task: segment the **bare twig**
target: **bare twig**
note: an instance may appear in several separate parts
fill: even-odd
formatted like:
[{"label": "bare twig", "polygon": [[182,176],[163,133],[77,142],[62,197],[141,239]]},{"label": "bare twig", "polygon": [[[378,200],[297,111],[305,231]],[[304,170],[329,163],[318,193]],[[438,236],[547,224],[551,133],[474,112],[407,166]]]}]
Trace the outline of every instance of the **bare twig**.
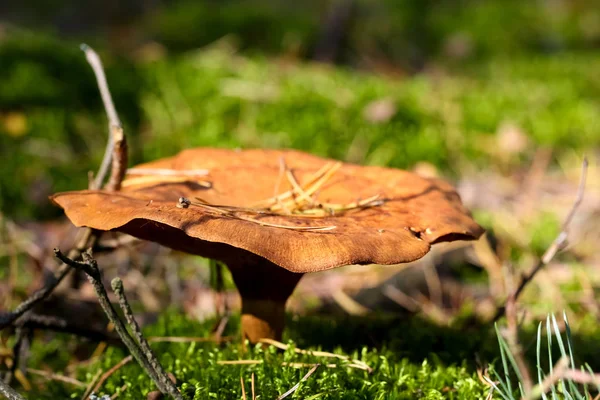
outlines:
[{"label": "bare twig", "polygon": [[90,382],[87,386],[85,391],[80,400],[88,400],[88,398],[93,391],[93,389],[96,383],[100,377],[102,373],[102,369],[99,369],[94,376]]},{"label": "bare twig", "polygon": [[305,381],[317,370],[320,365],[321,364],[316,364],[315,366],[311,368],[303,378],[295,385],[289,390],[278,397],[277,400],[281,400],[287,397],[297,391],[301,384]]},{"label": "bare twig", "polygon": [[580,384],[587,384],[600,385],[600,374],[595,373],[590,373],[583,371],[575,369],[567,369],[564,373],[563,378],[566,379],[571,380]]},{"label": "bare twig", "polygon": [[[113,324],[117,333],[138,363],[142,366],[163,394],[170,394],[169,390],[163,386],[163,380],[158,377],[156,371],[145,356],[143,352],[127,331],[125,326],[108,299],[108,295],[101,280],[100,271],[96,262],[89,253],[83,253],[84,262],[78,262],[70,259],[65,256],[57,249],[55,249],[55,254],[60,260],[74,268],[82,271],[86,273],[96,292],[99,302],[107,316]],[[183,398],[178,392],[178,397],[173,397],[178,400]]]},{"label": "bare twig", "polygon": [[99,380],[97,382],[91,391],[91,393],[97,393],[100,389],[106,380],[119,369],[128,363],[132,360],[131,354],[120,361],[100,376]]},{"label": "bare twig", "polygon": [[26,362],[29,355],[29,351],[32,338],[32,333],[31,329],[26,328],[21,325],[18,325],[15,331],[15,343],[12,350],[13,356],[13,360],[11,368],[5,377],[5,382],[10,385],[13,376],[22,382],[26,380],[25,376],[26,366]]},{"label": "bare twig", "polygon": [[54,380],[59,381],[80,387],[85,387],[86,384],[76,379],[70,377],[41,370],[34,369],[30,368],[27,368],[27,372],[32,374],[41,376],[48,380]]},{"label": "bare twig", "polygon": [[[354,360],[347,356],[333,353],[321,351],[313,351],[294,348],[294,353],[309,355],[317,357],[323,357],[334,358],[349,362],[351,364],[357,368],[372,372],[372,368],[362,361],[358,360]],[[290,346],[275,340],[266,338],[261,338],[259,342],[271,345],[285,351]]]},{"label": "bare twig", "polygon": [[247,400],[246,392],[245,387],[245,383],[243,377],[240,377],[241,388],[242,392],[242,398],[243,400]]},{"label": "bare twig", "polygon": [[18,321],[20,325],[32,329],[36,329],[49,330],[57,332],[68,333],[94,341],[102,342],[104,341],[108,342],[112,345],[118,345],[123,344],[116,335],[111,335],[106,331],[98,330],[90,328],[88,329],[72,325],[68,321],[58,317],[29,313]]},{"label": "bare twig", "polygon": [[410,312],[416,313],[420,310],[420,306],[418,302],[412,297],[406,294],[396,287],[391,284],[386,284],[383,288],[382,292],[385,296]]},{"label": "bare twig", "polygon": [[113,151],[111,175],[107,184],[106,188],[113,191],[119,191],[127,170],[128,158],[127,143],[121,127],[113,125],[111,129],[111,136],[113,143]]},{"label": "bare twig", "polygon": [[113,290],[118,297],[120,306],[133,333],[146,359],[154,371],[161,384],[167,391],[167,393],[175,399],[183,399],[179,391],[162,367],[156,356],[150,347],[147,341],[144,337],[138,324],[134,317],[123,289],[123,284],[120,278],[115,278],[111,283]]},{"label": "bare twig", "polygon": [[[17,306],[13,311],[0,316],[0,330],[12,325],[15,321],[40,302],[46,299],[71,270],[69,265],[63,263],[59,268],[57,274],[47,282],[45,286],[39,290],[35,292],[27,299]],[[85,229],[75,248],[70,251],[68,255],[69,259],[77,259],[85,248],[95,245],[98,239],[97,235],[92,235],[92,229]]]},{"label": "bare twig", "polygon": [[251,388],[252,400],[256,400],[255,391],[255,380],[254,373],[252,373],[251,378]]},{"label": "bare twig", "polygon": [[114,400],[129,387],[129,384],[126,383],[118,389],[116,393],[115,393],[109,398],[112,400]]},{"label": "bare twig", "polygon": [[[82,45],[82,49],[95,74],[100,92],[109,121],[109,138],[103,160],[95,179],[90,188],[95,190],[100,188],[108,172],[113,152],[113,126],[120,128],[121,124],[115,109],[106,80],[101,61],[95,51],[86,45]],[[63,263],[59,268],[56,275],[41,289],[34,293],[11,312],[0,316],[0,330],[4,329],[10,325],[37,304],[47,298],[67,275],[71,270],[68,264]],[[69,252],[67,256],[71,260],[79,258],[85,249],[95,246],[98,241],[100,233],[87,228],[83,231],[74,249]],[[117,172],[113,171],[114,178],[107,187],[107,190],[117,190],[120,186],[121,182],[116,180]],[[119,148],[119,154],[126,153],[126,148]],[[126,164],[119,167],[126,169]],[[122,130],[120,133],[122,138]]]},{"label": "bare twig", "polygon": [[518,337],[519,328],[518,321],[516,301],[507,301],[505,315],[506,313],[507,328],[504,332],[507,344],[513,356],[518,369],[522,378],[521,381],[523,385],[523,390],[526,395],[532,392],[533,382],[526,362],[523,350]]},{"label": "bare twig", "polygon": [[0,380],[0,394],[4,396],[7,400],[27,400],[21,396],[13,389],[1,379]]},{"label": "bare twig", "polygon": [[209,170],[205,169],[179,170],[171,169],[149,168],[129,168],[126,172],[127,175],[157,176],[166,177],[197,177],[206,176],[209,174]]},{"label": "bare twig", "polygon": [[523,350],[518,338],[519,324],[518,325],[517,299],[526,286],[542,268],[550,262],[559,250],[561,250],[566,244],[570,224],[577,210],[583,199],[587,174],[588,163],[587,159],[583,159],[581,177],[576,199],[569,213],[565,219],[562,226],[562,230],[538,262],[526,275],[522,276],[520,281],[516,288],[509,293],[503,306],[498,309],[493,319],[494,323],[504,315],[507,321],[507,328],[503,333],[512,354],[513,354],[516,366],[522,378],[523,390],[527,397],[541,389],[537,385],[535,388],[524,356]]},{"label": "bare twig", "polygon": [[219,365],[251,365],[262,364],[264,360],[220,360],[216,362]]},{"label": "bare twig", "polygon": [[[569,227],[574,216],[584,197],[586,180],[587,179],[588,159],[584,158],[582,166],[581,176],[576,198],[570,211],[563,223],[562,230],[534,267],[529,272],[522,276],[520,282],[511,294],[507,298],[506,303],[512,302],[516,302],[519,296],[528,283],[532,280],[539,271],[553,259],[557,252],[563,248],[567,242]],[[492,321],[495,322],[505,315],[507,306],[498,307],[498,309]]]},{"label": "bare twig", "polygon": [[94,72],[100,93],[108,119],[109,135],[105,152],[99,171],[94,180],[93,184],[94,188],[100,188],[107,174],[112,158],[113,139],[112,134],[113,127],[121,128],[121,122],[114,106],[102,64],[98,54],[90,47],[83,43],[80,47],[85,54],[87,60]]},{"label": "bare twig", "polygon": [[559,361],[553,366],[552,373],[545,377],[545,378],[541,383],[537,385],[525,396],[523,400],[531,400],[539,398],[543,394],[549,391],[552,386],[557,382],[565,377],[565,373],[568,369],[569,363],[569,357],[564,356],[559,359]]},{"label": "bare twig", "polygon": [[218,338],[210,337],[160,337],[149,337],[147,342],[165,342],[180,343],[203,342],[214,342],[219,343],[224,342],[231,341],[235,338],[232,336],[226,336]]}]

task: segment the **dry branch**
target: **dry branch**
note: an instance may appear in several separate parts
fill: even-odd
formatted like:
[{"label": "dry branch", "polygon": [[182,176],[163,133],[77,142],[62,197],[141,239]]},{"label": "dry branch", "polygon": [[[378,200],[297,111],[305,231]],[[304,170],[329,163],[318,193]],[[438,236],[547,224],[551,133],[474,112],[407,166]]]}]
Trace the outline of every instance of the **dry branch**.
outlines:
[{"label": "dry branch", "polygon": [[1,394],[8,400],[27,400],[21,396],[13,389],[1,379],[0,380],[0,394]]},{"label": "dry branch", "polygon": [[[584,197],[586,180],[587,179],[588,159],[584,158],[582,166],[581,176],[576,198],[569,213],[563,222],[562,229],[551,245],[533,268],[520,278],[520,282],[514,290],[508,297],[506,302],[516,302],[521,293],[527,285],[543,267],[547,265],[554,257],[559,250],[563,249],[567,242],[569,227],[574,216]],[[508,307],[505,305],[498,308],[493,320],[495,322],[505,315]]]},{"label": "dry branch", "polygon": [[145,356],[146,359],[154,371],[156,376],[160,381],[161,385],[158,387],[164,387],[169,395],[175,399],[182,399],[181,394],[162,367],[143,335],[139,326],[133,315],[131,308],[126,298],[124,291],[123,284],[120,278],[114,278],[111,284],[114,292],[117,296],[119,300],[119,304],[136,339],[139,347]]},{"label": "dry branch", "polygon": [[48,380],[54,380],[59,381],[80,387],[86,387],[85,383],[78,380],[70,377],[41,370],[34,369],[30,368],[27,368],[27,372],[32,374],[41,376]]},{"label": "dry branch", "polygon": [[127,170],[128,158],[127,143],[121,127],[113,125],[111,129],[111,136],[113,143],[113,151],[111,175],[105,189],[116,191],[119,191]]},{"label": "dry branch", "polygon": [[[107,292],[102,283],[100,271],[96,262],[89,253],[83,253],[84,262],[78,262],[70,259],[63,255],[59,250],[55,250],[55,254],[60,260],[74,268],[82,271],[86,273],[96,292],[99,302],[108,318],[113,324],[118,335],[136,360],[143,368],[163,394],[168,394],[177,400],[182,400],[181,395],[176,388],[165,385],[166,376],[158,377],[157,369],[151,361],[153,355],[149,354],[140,347],[129,334],[125,326],[110,302]],[[135,336],[139,333],[133,327]],[[125,298],[120,298],[120,302],[122,301],[126,302]]]},{"label": "dry branch", "polygon": [[[315,356],[316,357],[323,357],[340,359],[349,363],[348,365],[356,368],[365,370],[370,373],[372,372],[372,368],[368,366],[365,362],[358,360],[352,359],[347,356],[333,353],[321,351],[313,351],[294,348],[294,352],[299,354]],[[259,340],[259,342],[271,345],[285,351],[290,346],[280,342],[272,339],[264,338]]]},{"label": "dry branch", "polygon": [[100,188],[108,172],[112,157],[112,151],[114,142],[112,135],[113,127],[121,128],[121,122],[116,111],[108,85],[102,63],[97,53],[90,47],[85,44],[81,44],[81,49],[85,54],[87,60],[94,72],[100,93],[108,119],[109,137],[104,156],[99,171],[94,180],[93,184],[93,188]]},{"label": "dry branch", "polygon": [[120,361],[100,376],[99,380],[97,382],[93,387],[93,388],[90,393],[95,393],[99,391],[99,390],[107,379],[119,369],[128,363],[132,360],[131,354]]},{"label": "dry branch", "polygon": [[289,390],[278,397],[277,400],[281,400],[287,397],[297,391],[301,383],[305,381],[317,370],[320,365],[321,364],[316,364],[315,366],[311,368],[303,378],[295,385]]},{"label": "dry branch", "polygon": [[[100,189],[106,177],[113,154],[113,145],[116,141],[114,135],[120,140],[119,147],[115,149],[118,162],[114,163],[110,181],[106,188],[108,190],[119,190],[121,183],[118,177],[123,178],[127,165],[127,150],[120,121],[117,114],[110,94],[101,62],[95,51],[86,45],[82,45],[82,49],[85,53],[86,57],[94,72],[97,80],[99,89],[109,121],[109,135],[103,160],[95,179],[91,185],[90,189]],[[11,312],[0,316],[0,330],[12,325],[15,321],[40,302],[47,298],[67,275],[71,269],[67,264],[63,263],[59,268],[57,274],[41,289],[34,293]],[[85,249],[95,246],[98,241],[100,233],[87,228],[82,233],[74,248],[68,254],[68,259],[78,259]]]},{"label": "dry branch", "polygon": [[506,316],[507,324],[507,328],[503,333],[510,350],[514,357],[517,369],[522,378],[523,390],[527,397],[540,388],[533,386],[533,382],[524,355],[523,350],[518,338],[519,325],[518,320],[517,301],[519,296],[527,285],[543,267],[547,265],[553,258],[559,250],[563,249],[567,241],[569,228],[572,220],[583,199],[587,175],[588,161],[583,159],[581,176],[576,198],[569,212],[562,225],[562,230],[534,267],[526,274],[522,276],[520,282],[513,291],[508,294],[505,305],[498,308],[493,320],[494,323],[499,320],[502,316]]}]

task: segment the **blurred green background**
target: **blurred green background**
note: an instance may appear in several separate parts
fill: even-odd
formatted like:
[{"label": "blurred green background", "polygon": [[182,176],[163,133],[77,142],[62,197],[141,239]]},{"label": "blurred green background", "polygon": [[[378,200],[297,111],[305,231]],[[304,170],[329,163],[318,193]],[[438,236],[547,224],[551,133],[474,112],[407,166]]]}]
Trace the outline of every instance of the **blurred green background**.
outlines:
[{"label": "blurred green background", "polygon": [[[0,211],[16,220],[47,219],[62,214],[46,200],[53,192],[87,187],[87,172],[98,166],[106,140],[106,120],[92,73],[78,47],[83,40],[101,53],[115,102],[131,143],[133,163],[170,155],[190,146],[260,147],[291,147],[354,162],[409,168],[424,160],[450,179],[480,168],[496,168],[501,171],[530,158],[539,145],[555,148],[555,157],[573,150],[598,149],[600,112],[600,8],[596,1],[434,0],[404,2],[391,0],[345,0],[288,2],[284,0],[115,1],[33,0],[0,4]],[[511,127],[522,136],[511,137]]]},{"label": "blurred green background", "polygon": [[[57,246],[62,235],[50,221],[63,213],[47,199],[54,192],[87,188],[89,171],[96,171],[104,151],[107,135],[107,121],[92,71],[78,47],[84,41],[99,52],[130,146],[131,164],[162,158],[193,146],[294,148],[361,164],[386,165],[440,175],[456,183],[476,220],[489,230],[491,257],[481,257],[482,248],[469,248],[458,258],[440,258],[438,269],[446,286],[461,282],[456,305],[439,304],[452,323],[430,318],[380,320],[377,312],[355,325],[321,308],[326,317],[296,316],[333,302],[330,294],[343,289],[359,298],[358,282],[377,311],[381,286],[371,288],[367,266],[353,277],[349,270],[338,270],[346,286],[324,275],[307,282],[289,319],[288,337],[307,347],[341,348],[369,361],[378,373],[369,376],[333,369],[303,384],[306,395],[340,397],[354,389],[365,398],[481,398],[488,388],[476,378],[473,353],[490,362],[498,348],[494,334],[465,329],[470,315],[485,315],[501,301],[512,279],[537,262],[561,228],[561,220],[572,203],[584,153],[592,160],[586,198],[569,234],[573,245],[546,277],[541,273],[524,298],[526,336],[533,336],[539,316],[567,309],[583,353],[596,368],[599,276],[593,266],[598,264],[597,196],[600,144],[600,5],[597,0],[268,0],[7,0],[0,2],[0,220],[36,232],[30,241],[42,249]],[[135,249],[102,263],[105,276],[123,275],[126,266],[134,299],[148,311],[159,311],[140,295],[148,282],[158,305],[176,302],[171,293],[181,293],[186,319],[166,310],[158,323],[147,328],[150,334],[210,337],[213,321],[195,323],[212,304],[199,302],[210,297],[205,260],[178,257],[152,248]],[[208,391],[237,396],[241,374],[256,373],[261,395],[275,397],[300,379],[297,371],[280,368],[280,360],[292,361],[293,350],[277,356],[254,349],[251,357],[267,357],[262,365],[234,368],[214,365],[215,360],[240,358],[236,344],[218,348],[211,344],[158,346],[165,366],[203,399]],[[7,240],[2,258],[9,260],[1,271],[7,294],[5,304],[12,305],[31,279],[40,275],[35,263],[20,273],[18,247]],[[35,341],[33,365],[67,366],[80,342],[62,335],[58,341]],[[121,398],[137,398],[150,387],[148,378],[132,363],[106,383],[105,392],[116,393],[125,381],[132,386]],[[123,359],[122,351],[113,347],[97,362],[78,374],[87,383],[99,369],[106,369]],[[38,398],[80,397],[62,384],[48,384]],[[382,284],[418,286],[399,271],[396,282],[380,276]],[[168,283],[173,271],[182,284]]]}]

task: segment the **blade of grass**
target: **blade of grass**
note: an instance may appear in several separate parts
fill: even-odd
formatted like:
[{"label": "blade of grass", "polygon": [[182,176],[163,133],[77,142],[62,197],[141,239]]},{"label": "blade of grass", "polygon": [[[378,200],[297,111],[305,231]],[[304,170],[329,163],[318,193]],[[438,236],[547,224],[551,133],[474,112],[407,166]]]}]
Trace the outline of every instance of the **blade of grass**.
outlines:
[{"label": "blade of grass", "polygon": [[[569,358],[565,348],[563,339],[554,314],[553,313],[551,317],[553,329],[556,336],[556,340],[559,346],[561,357]],[[566,384],[565,379],[561,379],[560,383],[562,390],[563,395],[570,400],[574,400],[573,398],[567,389],[567,385]]]},{"label": "blade of grass", "polygon": [[504,377],[506,381],[506,385],[508,392],[512,394],[512,386],[510,380],[510,371],[508,367],[507,357],[505,349],[508,347],[498,328],[497,324],[495,324],[495,328],[497,337],[499,344],[501,359],[503,367],[504,373]]},{"label": "blade of grass", "polygon": [[[568,350],[571,366],[574,370],[576,367],[574,359],[573,350],[572,338],[570,326],[567,316],[565,311],[563,309],[563,319],[565,324],[566,338]],[[573,381],[571,380],[568,381],[571,393],[575,394],[576,400],[586,400],[586,397],[580,393],[577,387]],[[584,386],[584,392],[588,389]]]},{"label": "blade of grass", "polygon": [[[549,370],[549,374],[552,375],[553,373],[553,366],[554,364],[552,354],[552,332],[550,318],[549,314],[546,319],[546,328],[547,338],[548,350]],[[552,397],[553,400],[558,400],[558,398],[555,385],[552,385],[550,389],[551,389]]]},{"label": "blade of grass", "polygon": [[[542,385],[543,384],[543,380],[542,371],[543,373],[541,362],[541,340],[542,324],[541,321],[538,325],[537,334],[536,353],[537,369],[538,381],[538,385]],[[542,400],[547,400],[547,396],[543,393],[541,394]]]},{"label": "blade of grass", "polygon": [[[588,371],[590,374],[594,374],[594,372],[590,366],[586,362],[585,367]],[[600,383],[596,383],[596,387],[598,391],[599,393],[600,391]]]},{"label": "blade of grass", "polygon": [[503,337],[500,345],[504,347],[504,351],[506,356],[512,367],[518,379],[518,383],[523,381],[523,377],[521,373],[517,363],[512,353],[508,344],[504,338]]}]

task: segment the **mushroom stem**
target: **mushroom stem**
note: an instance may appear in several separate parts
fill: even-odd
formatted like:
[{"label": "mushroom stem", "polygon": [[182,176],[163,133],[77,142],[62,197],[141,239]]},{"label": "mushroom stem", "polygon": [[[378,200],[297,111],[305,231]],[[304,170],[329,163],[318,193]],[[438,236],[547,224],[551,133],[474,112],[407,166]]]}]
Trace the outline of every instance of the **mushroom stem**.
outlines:
[{"label": "mushroom stem", "polygon": [[256,343],[262,338],[280,340],[282,335],[285,322],[285,305],[303,274],[290,272],[262,258],[256,256],[245,259],[243,263],[227,263],[242,299],[242,313],[241,317],[242,339],[247,339],[252,343]]},{"label": "mushroom stem", "polygon": [[247,339],[252,343],[256,343],[263,338],[268,338],[277,340],[281,339],[284,326],[285,316],[285,301],[260,300],[249,298],[242,298],[242,313],[241,317],[242,335],[243,340]]}]

